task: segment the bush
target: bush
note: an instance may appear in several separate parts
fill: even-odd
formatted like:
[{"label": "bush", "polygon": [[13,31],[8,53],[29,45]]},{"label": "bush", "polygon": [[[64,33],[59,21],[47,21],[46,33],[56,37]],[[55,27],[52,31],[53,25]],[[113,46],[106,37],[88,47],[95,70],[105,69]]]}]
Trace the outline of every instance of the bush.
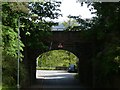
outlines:
[{"label": "bush", "polygon": [[55,67],[38,67],[35,69],[40,70],[55,70]]},{"label": "bush", "polygon": [[[2,66],[2,77],[3,77],[2,81],[3,89],[1,90],[10,90],[12,87],[12,90],[17,89],[17,69],[18,71],[17,66],[17,58],[16,58],[5,53],[3,53]],[[22,64],[21,62],[20,65],[20,85],[22,86],[25,82],[26,78],[26,74],[27,74],[25,70],[23,65]]]}]

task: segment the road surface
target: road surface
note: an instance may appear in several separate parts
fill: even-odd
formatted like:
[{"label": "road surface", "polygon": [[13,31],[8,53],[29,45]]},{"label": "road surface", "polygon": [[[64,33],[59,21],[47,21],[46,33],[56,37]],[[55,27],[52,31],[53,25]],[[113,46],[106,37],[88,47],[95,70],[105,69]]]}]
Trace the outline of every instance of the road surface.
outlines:
[{"label": "road surface", "polygon": [[31,86],[31,88],[30,90],[32,90],[32,89],[35,90],[83,90],[82,84],[81,86],[79,82],[79,81],[73,77],[77,74],[75,73],[68,73],[67,71],[55,70],[38,70],[37,69],[36,74],[37,81],[35,85]]}]

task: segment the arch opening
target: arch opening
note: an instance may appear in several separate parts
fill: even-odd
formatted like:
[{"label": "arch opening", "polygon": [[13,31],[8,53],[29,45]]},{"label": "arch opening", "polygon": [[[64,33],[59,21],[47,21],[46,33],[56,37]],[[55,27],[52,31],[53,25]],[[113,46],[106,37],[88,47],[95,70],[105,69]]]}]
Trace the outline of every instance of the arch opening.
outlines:
[{"label": "arch opening", "polygon": [[[77,73],[78,68],[78,64],[79,60],[77,56],[71,52],[64,50],[52,50],[47,52],[46,52],[39,55],[36,60],[36,79],[62,79],[69,78],[67,74],[69,74],[76,75]],[[46,71],[52,71],[51,75],[50,73],[46,73]],[[73,71],[69,69],[71,68],[71,67],[75,69]],[[59,74],[62,73],[62,75]],[[42,70],[42,74],[41,72]]]}]

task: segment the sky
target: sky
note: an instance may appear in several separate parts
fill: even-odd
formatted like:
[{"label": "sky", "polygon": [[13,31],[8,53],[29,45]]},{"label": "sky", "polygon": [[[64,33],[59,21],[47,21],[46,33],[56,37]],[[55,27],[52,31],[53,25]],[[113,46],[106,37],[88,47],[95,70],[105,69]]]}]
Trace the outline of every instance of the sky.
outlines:
[{"label": "sky", "polygon": [[59,19],[55,21],[59,21],[60,22],[68,20],[67,16],[71,15],[75,16],[79,16],[80,14],[81,18],[90,18],[94,15],[91,15],[91,11],[90,13],[89,8],[88,9],[86,4],[85,3],[82,7],[81,5],[78,1],[78,3],[75,2],[78,0],[60,0],[62,1],[60,9],[61,9],[61,13],[63,16],[64,17],[59,17]]}]

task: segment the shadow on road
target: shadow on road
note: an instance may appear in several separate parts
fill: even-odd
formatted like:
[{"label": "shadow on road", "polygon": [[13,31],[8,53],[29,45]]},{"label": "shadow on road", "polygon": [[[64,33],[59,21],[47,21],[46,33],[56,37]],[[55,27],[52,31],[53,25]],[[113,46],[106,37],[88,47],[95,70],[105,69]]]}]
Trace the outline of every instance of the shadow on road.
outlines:
[{"label": "shadow on road", "polygon": [[39,70],[38,72],[37,70],[36,77],[37,78],[35,83],[28,89],[25,90],[87,90],[87,89],[83,87],[84,86],[80,84],[79,80],[78,80],[73,77],[77,74],[75,73],[69,73],[65,71],[55,70],[51,71],[47,70]]}]

